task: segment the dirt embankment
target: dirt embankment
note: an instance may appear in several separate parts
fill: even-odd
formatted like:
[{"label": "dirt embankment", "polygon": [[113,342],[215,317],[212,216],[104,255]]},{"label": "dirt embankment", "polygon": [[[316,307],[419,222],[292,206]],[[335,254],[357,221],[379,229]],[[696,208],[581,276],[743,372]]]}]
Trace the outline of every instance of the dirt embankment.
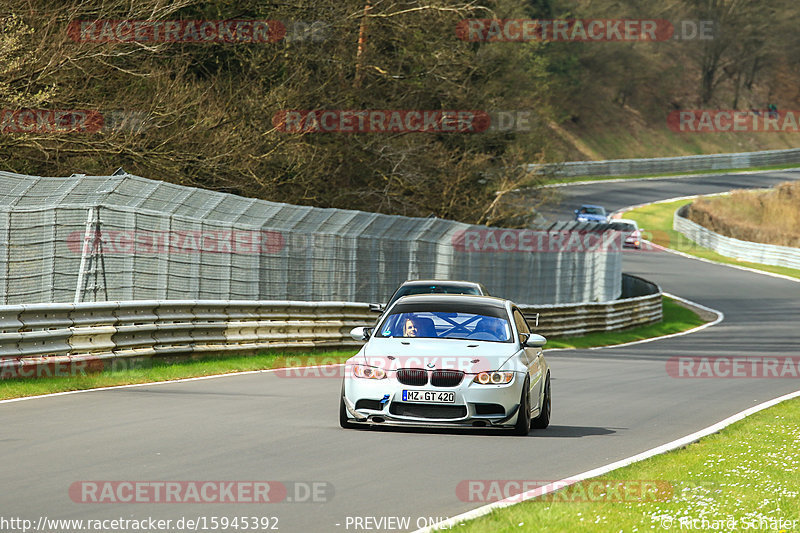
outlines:
[{"label": "dirt embankment", "polygon": [[734,191],[731,195],[697,200],[691,204],[688,213],[689,219],[717,233],[741,240],[800,248],[800,182],[786,182],[768,191],[750,191],[740,190]]}]

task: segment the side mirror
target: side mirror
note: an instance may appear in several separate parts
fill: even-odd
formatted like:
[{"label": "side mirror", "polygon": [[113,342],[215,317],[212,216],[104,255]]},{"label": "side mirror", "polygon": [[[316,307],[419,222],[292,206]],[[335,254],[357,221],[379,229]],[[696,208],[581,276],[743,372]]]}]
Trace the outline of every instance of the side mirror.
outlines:
[{"label": "side mirror", "polygon": [[372,332],[372,328],[364,327],[355,327],[350,332],[350,336],[355,340],[360,341],[364,341],[369,339]]},{"label": "side mirror", "polygon": [[383,312],[385,308],[383,304],[374,303],[370,303],[369,306],[369,310],[372,312],[382,313]]},{"label": "side mirror", "polygon": [[525,338],[524,347],[533,347],[540,348],[544,346],[547,342],[546,338],[540,335],[536,334],[530,334],[526,340]]}]

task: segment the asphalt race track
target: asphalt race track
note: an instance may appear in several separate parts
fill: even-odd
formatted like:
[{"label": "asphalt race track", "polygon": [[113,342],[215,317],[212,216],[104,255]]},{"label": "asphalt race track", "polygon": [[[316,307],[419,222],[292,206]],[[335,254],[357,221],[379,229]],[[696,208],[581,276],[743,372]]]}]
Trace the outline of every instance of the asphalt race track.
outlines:
[{"label": "asphalt race track", "polygon": [[579,185],[557,187],[561,197],[561,205],[542,210],[545,218],[551,221],[573,219],[575,210],[583,204],[601,205],[611,212],[633,205],[676,197],[717,193],[738,189],[768,188],[782,182],[800,179],[800,171],[783,170],[765,173],[743,174],[714,174],[674,179],[658,178],[639,180],[626,180],[609,183],[600,181]]},{"label": "asphalt race track", "polygon": [[[277,517],[280,532],[395,530],[362,521],[366,518],[408,517],[410,530],[427,524],[427,517],[449,517],[483,504],[459,500],[455,490],[460,480],[558,480],[632,455],[704,428],[755,404],[800,389],[800,379],[681,379],[668,376],[665,361],[675,355],[800,355],[800,283],[688,259],[661,251],[625,252],[625,270],[656,282],[665,290],[722,311],[726,317],[723,323],[688,336],[605,350],[564,351],[547,354],[553,374],[553,426],[523,438],[486,433],[365,430],[340,430],[337,419],[340,378],[291,378],[265,373],[83,393],[0,404],[1,515],[38,521],[39,517],[76,519],[145,518],[167,519],[247,516]],[[72,502],[68,489],[80,480],[154,481],[209,480],[328,482],[328,501],[315,503],[231,504],[101,504]],[[570,214],[574,204],[597,203],[611,209],[676,196],[767,185],[800,176],[782,171],[769,174],[623,182],[564,187],[564,212]]]}]

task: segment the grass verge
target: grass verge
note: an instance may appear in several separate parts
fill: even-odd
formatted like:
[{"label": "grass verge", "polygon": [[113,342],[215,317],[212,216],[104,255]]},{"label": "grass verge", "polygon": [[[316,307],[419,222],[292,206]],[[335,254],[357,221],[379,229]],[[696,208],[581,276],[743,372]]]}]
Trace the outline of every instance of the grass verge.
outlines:
[{"label": "grass verge", "polygon": [[[689,446],[611,472],[597,479],[584,481],[537,499],[524,502],[456,526],[452,530],[460,532],[509,531],[531,530],[548,532],[579,531],[583,532],[696,530],[705,531],[798,531],[800,527],[800,493],[797,486],[800,468],[800,399],[793,399],[759,412]],[[472,495],[492,495],[492,488],[484,488]]]},{"label": "grass verge", "polygon": [[624,180],[632,179],[655,178],[662,178],[698,175],[717,174],[726,174],[740,172],[748,172],[791,169],[800,168],[798,165],[778,165],[772,166],[719,170],[711,170],[663,173],[625,176],[578,176],[574,177],[552,178],[543,181],[542,185],[562,184],[589,181]]},{"label": "grass verge", "polygon": [[[8,379],[0,380],[0,399],[7,399],[78,390],[84,390],[104,387],[155,382],[239,372],[308,365],[327,365],[341,363],[354,354],[355,349],[309,353],[266,353],[255,355],[220,355],[173,361],[150,359],[112,361],[112,367],[102,372],[87,372],[85,368],[79,366],[67,375]],[[686,330],[704,323],[696,314],[665,297],[664,302],[664,320],[660,323],[617,332],[591,334],[581,337],[548,339],[547,348],[581,348],[617,344]]]},{"label": "grass verge", "polygon": [[155,382],[240,372],[306,365],[323,365],[341,363],[354,354],[356,350],[343,350],[311,353],[266,353],[254,355],[217,355],[171,362],[154,358],[150,359],[126,360],[115,361],[111,369],[100,372],[89,372],[75,371],[74,375],[8,379],[0,381],[0,399],[4,399],[113,386]]},{"label": "grass verge", "polygon": [[741,240],[790,247],[800,247],[800,182],[785,182],[767,190],[734,190],[728,195],[698,198],[691,206],[687,214],[689,219],[717,233]]},{"label": "grass verge", "polygon": [[592,333],[578,337],[559,337],[549,338],[545,349],[560,348],[578,348],[578,349],[627,343],[676,333],[694,328],[706,322],[693,311],[687,308],[675,300],[665,296],[662,300],[663,304],[663,318],[662,322],[619,331]]},{"label": "grass verge", "polygon": [[777,266],[760,264],[741,261],[721,255],[692,241],[680,233],[672,229],[674,212],[684,205],[692,202],[692,200],[680,200],[673,202],[654,204],[626,212],[623,217],[635,220],[641,228],[644,228],[643,237],[655,244],[701,258],[732,265],[742,266],[754,269],[788,276],[800,279],[800,270]]}]

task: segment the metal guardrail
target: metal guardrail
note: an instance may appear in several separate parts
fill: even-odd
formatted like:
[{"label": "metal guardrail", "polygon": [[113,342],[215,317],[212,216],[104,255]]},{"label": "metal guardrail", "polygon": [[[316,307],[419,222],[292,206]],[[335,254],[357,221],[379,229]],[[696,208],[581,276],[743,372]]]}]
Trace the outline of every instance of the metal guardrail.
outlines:
[{"label": "metal guardrail", "polygon": [[528,305],[519,305],[531,325],[535,314],[539,313],[539,325],[534,331],[547,336],[583,335],[587,333],[618,330],[660,321],[662,317],[662,292],[659,286],[642,278],[623,273],[623,293],[621,298],[613,301],[596,303],[590,302],[575,304],[538,306]]},{"label": "metal guardrail", "polygon": [[714,232],[686,218],[686,214],[691,204],[687,204],[675,212],[673,218],[673,228],[698,244],[727,257],[749,262],[800,269],[800,248],[772,245],[741,240],[725,236]]},{"label": "metal guardrail", "polygon": [[660,158],[625,159],[597,161],[580,161],[540,165],[532,164],[528,166],[529,171],[543,171],[558,176],[568,177],[589,176],[614,176],[660,174],[674,172],[687,172],[705,170],[714,170],[737,169],[788,164],[800,164],[800,149],[764,151]]},{"label": "metal guardrail", "polygon": [[[109,360],[200,353],[239,352],[270,349],[355,347],[362,344],[350,338],[349,331],[354,327],[374,323],[377,317],[366,303],[332,302],[193,300],[175,301],[165,300],[61,304],[12,305],[0,307],[0,378],[28,376],[31,368],[43,365],[72,365],[80,369],[102,369]],[[589,303],[543,306],[522,306],[525,314],[540,313],[540,322],[534,331],[546,335],[575,334],[624,328],[659,320],[661,316],[661,293],[655,285],[654,294],[602,303]]]}]

